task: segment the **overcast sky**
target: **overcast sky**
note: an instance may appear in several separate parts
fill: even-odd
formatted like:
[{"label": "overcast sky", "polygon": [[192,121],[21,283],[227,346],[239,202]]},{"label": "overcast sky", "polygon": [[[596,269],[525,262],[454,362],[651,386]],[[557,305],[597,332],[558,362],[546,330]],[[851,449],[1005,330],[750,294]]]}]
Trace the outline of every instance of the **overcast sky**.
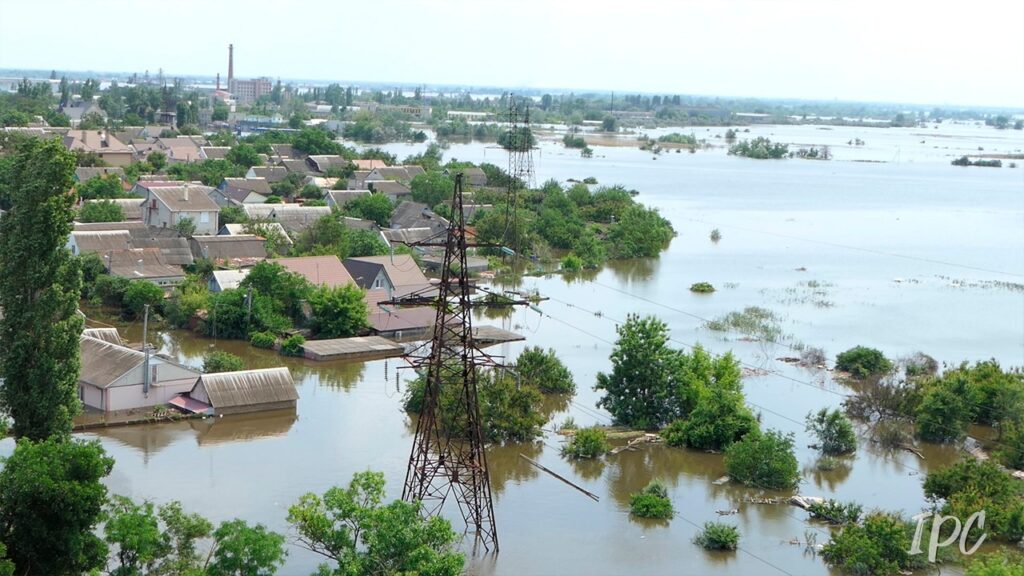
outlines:
[{"label": "overcast sky", "polygon": [[99,70],[194,75],[227,75],[227,44],[235,44],[235,76],[487,86],[584,89],[663,93],[1024,107],[1024,0],[949,2],[901,0],[613,0],[175,0],[171,2],[132,0],[0,0],[0,67],[69,70]]}]

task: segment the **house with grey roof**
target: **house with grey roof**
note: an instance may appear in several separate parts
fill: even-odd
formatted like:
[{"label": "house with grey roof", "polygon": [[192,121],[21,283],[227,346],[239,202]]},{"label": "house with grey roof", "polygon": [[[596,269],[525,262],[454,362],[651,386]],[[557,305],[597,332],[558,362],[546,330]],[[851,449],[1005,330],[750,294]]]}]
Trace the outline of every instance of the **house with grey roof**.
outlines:
[{"label": "house with grey roof", "polygon": [[185,274],[181,266],[174,266],[167,263],[158,248],[134,249],[110,251],[103,254],[103,258],[107,266],[108,274],[132,280],[146,280],[154,283],[168,290],[185,280]]},{"label": "house with grey roof", "polygon": [[326,173],[332,169],[343,170],[349,168],[352,164],[349,160],[339,155],[311,155],[306,158],[306,162],[316,171],[322,173]]},{"label": "house with grey roof", "polygon": [[225,159],[228,153],[231,149],[231,147],[225,146],[201,146],[199,150],[199,159],[204,160]]},{"label": "house with grey roof", "polygon": [[431,296],[437,294],[437,288],[425,276],[412,256],[407,254],[396,254],[387,256],[354,257],[345,259],[344,264],[350,275],[360,287],[368,290],[381,289],[385,291],[388,299],[404,297],[413,294],[419,296]]},{"label": "house with grey roof", "polygon": [[377,181],[365,181],[366,187],[373,192],[380,193],[385,195],[394,202],[405,199],[411,196],[411,188],[404,183],[392,180],[381,180]]},{"label": "house with grey roof", "polygon": [[68,150],[94,153],[108,165],[120,167],[128,166],[134,161],[135,153],[133,149],[105,130],[68,130],[62,140],[63,144]]},{"label": "house with grey roof", "polygon": [[190,219],[195,226],[195,234],[204,235],[216,235],[220,208],[209,195],[214,190],[207,186],[187,184],[181,186],[149,187],[143,210],[143,221],[150,226],[173,228],[185,218]]},{"label": "house with grey roof", "polygon": [[349,202],[361,196],[371,194],[371,190],[328,190],[325,196],[327,207],[341,209]]},{"label": "house with grey roof", "polygon": [[238,206],[251,203],[261,204],[266,202],[267,198],[273,193],[269,184],[265,178],[225,178],[217,188],[211,192],[211,197],[219,206],[224,207],[231,205]]},{"label": "house with grey roof", "polygon": [[264,238],[255,235],[209,236],[200,236],[196,235],[189,239],[193,257],[211,259],[215,264],[233,267],[244,267],[253,266],[267,258]]},{"label": "house with grey roof", "polygon": [[214,414],[233,414],[267,410],[294,409],[298,396],[294,381],[287,367],[206,374],[202,375],[189,394],[190,398],[209,406]]},{"label": "house with grey roof", "polygon": [[298,204],[246,204],[241,206],[250,220],[273,223],[278,223],[290,234],[299,233],[315,223],[320,218],[331,213],[331,208],[324,206],[305,206]]},{"label": "house with grey roof", "polygon": [[74,175],[74,181],[79,182],[85,182],[93,178],[113,174],[124,180],[125,173],[122,167],[106,166],[104,167],[76,167]]},{"label": "house with grey roof", "polygon": [[100,339],[84,333],[80,339],[81,367],[79,375],[79,397],[86,406],[92,409],[107,412],[141,409],[166,404],[179,395],[190,392],[196,386],[200,373],[163,356],[132,349],[107,339]]},{"label": "house with grey roof", "polygon": [[244,177],[249,178],[264,178],[270,184],[281,182],[287,178],[288,171],[286,167],[282,166],[252,166]]},{"label": "house with grey roof", "polygon": [[95,202],[105,202],[112,203],[120,207],[126,221],[141,221],[142,217],[142,206],[143,200],[140,198],[115,198],[111,199],[102,199],[84,200],[82,205]]}]

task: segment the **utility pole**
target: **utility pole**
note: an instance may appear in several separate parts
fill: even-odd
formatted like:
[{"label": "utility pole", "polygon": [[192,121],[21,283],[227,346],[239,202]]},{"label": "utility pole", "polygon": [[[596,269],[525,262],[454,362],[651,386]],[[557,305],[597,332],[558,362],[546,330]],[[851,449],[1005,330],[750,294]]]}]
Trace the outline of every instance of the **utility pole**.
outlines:
[{"label": "utility pole", "polygon": [[249,327],[252,309],[252,299],[253,287],[251,284],[248,288],[246,299],[247,305],[247,312],[246,321],[247,333]]},{"label": "utility pole", "polygon": [[142,346],[145,357],[144,368],[144,378],[143,389],[144,395],[148,397],[149,390],[151,385],[150,378],[150,352],[148,344],[148,326],[149,304],[144,304],[144,320]]}]

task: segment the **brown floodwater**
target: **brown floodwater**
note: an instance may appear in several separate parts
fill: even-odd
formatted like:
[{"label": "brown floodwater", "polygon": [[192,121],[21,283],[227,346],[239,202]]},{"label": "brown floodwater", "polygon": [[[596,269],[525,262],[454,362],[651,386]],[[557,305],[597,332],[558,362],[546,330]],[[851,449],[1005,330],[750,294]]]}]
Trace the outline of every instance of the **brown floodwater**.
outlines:
[{"label": "brown floodwater", "polygon": [[[639,201],[657,206],[680,233],[660,259],[616,262],[580,277],[524,277],[515,287],[541,292],[543,316],[526,308],[507,314],[477,314],[473,321],[498,325],[525,335],[527,341],[488,349],[512,361],[526,344],[554,348],[573,373],[579,389],[574,398],[550,398],[545,436],[535,443],[488,447],[501,552],[497,557],[474,557],[469,573],[502,575],[585,574],[831,574],[820,558],[804,550],[806,533],[825,543],[830,529],[789,504],[755,503],[793,493],[837,498],[913,515],[928,505],[920,487],[925,474],[960,457],[955,447],[923,445],[920,454],[882,449],[859,427],[861,448],[833,471],[819,471],[802,422],[808,411],[839,404],[850,390],[821,370],[805,370],[776,359],[796,354],[784,344],[765,344],[706,329],[705,321],[754,304],[775,311],[786,345],[822,346],[829,357],[858,343],[877,347],[896,359],[921,350],[946,363],[994,358],[1009,366],[1024,365],[1024,176],[1020,169],[952,168],[942,150],[914,148],[919,138],[910,131],[839,128],[823,134],[812,127],[784,127],[794,141],[833,143],[834,162],[757,162],[726,156],[721,150],[659,157],[628,148],[595,148],[595,159],[584,160],[554,144],[543,143],[535,158],[538,180],[595,177],[603,184],[620,183],[640,191]],[[414,428],[400,407],[408,373],[399,358],[354,364],[285,358],[238,341],[213,340],[156,328],[150,336],[162,352],[199,368],[203,353],[216,349],[239,354],[249,368],[288,365],[301,395],[296,410],[95,430],[79,436],[99,439],[117,463],[107,482],[112,492],[157,502],[176,500],[216,521],[240,517],[295,537],[285,522],[288,506],[306,492],[322,492],[367,468],[385,473],[390,497],[399,497]],[[588,462],[569,462],[558,454],[562,437],[552,431],[568,416],[581,426],[611,423],[592,388],[597,372],[607,370],[616,325],[630,313],[656,314],[668,323],[677,347],[699,343],[717,353],[732,351],[747,366],[746,398],[764,426],[794,433],[803,478],[797,492],[772,492],[712,482],[724,474],[723,456],[651,445]],[[629,495],[657,477],[666,483],[678,514],[669,522],[637,521],[628,514]],[[955,126],[943,142],[951,155],[983,145],[1000,151],[1024,148],[1021,135]],[[740,527],[740,552],[708,554],[690,543],[700,524],[721,519]],[[283,574],[311,574],[321,558],[291,544]],[[501,153],[478,144],[453,145],[446,156],[504,164]],[[529,464],[524,454],[601,497],[598,503]],[[690,293],[689,285],[708,280],[719,289],[709,296]],[[844,162],[856,155],[890,161],[896,148],[903,163]],[[126,340],[141,341],[139,322],[120,327]],[[869,142],[865,149],[842,147],[855,136]],[[402,157],[420,148],[396,145],[388,148]],[[755,127],[751,135],[770,135],[772,127]],[[723,233],[717,244],[707,238],[714,227]],[[0,456],[11,452],[8,439],[0,444]],[[721,518],[716,511],[739,511]]]}]

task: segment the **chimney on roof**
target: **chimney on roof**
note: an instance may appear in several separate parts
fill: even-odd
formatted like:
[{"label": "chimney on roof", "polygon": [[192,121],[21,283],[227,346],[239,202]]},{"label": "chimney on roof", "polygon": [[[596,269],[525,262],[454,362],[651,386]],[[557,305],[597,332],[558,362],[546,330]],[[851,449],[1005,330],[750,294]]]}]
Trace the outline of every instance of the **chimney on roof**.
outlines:
[{"label": "chimney on roof", "polygon": [[229,52],[228,75],[228,90],[231,91],[234,77],[233,70],[233,44],[229,44]]},{"label": "chimney on roof", "polygon": [[186,185],[184,188],[184,201],[187,202],[189,201],[189,187]]}]

